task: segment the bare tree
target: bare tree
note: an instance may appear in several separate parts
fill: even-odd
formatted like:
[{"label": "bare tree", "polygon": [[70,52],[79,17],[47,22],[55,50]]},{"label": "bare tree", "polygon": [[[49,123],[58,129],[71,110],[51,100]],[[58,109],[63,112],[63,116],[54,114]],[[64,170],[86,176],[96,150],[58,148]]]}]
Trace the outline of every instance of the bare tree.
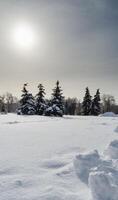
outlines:
[{"label": "bare tree", "polygon": [[108,94],[104,94],[102,98],[103,108],[103,112],[111,112],[113,107],[115,104],[115,100],[114,96]]},{"label": "bare tree", "polygon": [[6,108],[7,112],[15,112],[18,106],[18,99],[11,94],[12,93],[7,92],[4,96],[5,96],[5,100]]},{"label": "bare tree", "polygon": [[76,115],[77,113],[77,108],[78,102],[77,98],[67,98],[65,101],[65,114],[70,115]]}]

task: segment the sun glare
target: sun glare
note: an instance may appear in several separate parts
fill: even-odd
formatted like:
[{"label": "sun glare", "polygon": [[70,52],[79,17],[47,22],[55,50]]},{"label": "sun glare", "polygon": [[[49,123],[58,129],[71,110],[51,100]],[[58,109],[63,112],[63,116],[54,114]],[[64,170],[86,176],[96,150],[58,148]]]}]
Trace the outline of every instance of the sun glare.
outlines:
[{"label": "sun glare", "polygon": [[21,24],[23,25],[19,25],[16,27],[15,28],[13,32],[13,39],[15,43],[15,46],[19,48],[25,49],[29,49],[32,48],[33,44],[34,46],[35,39],[35,35],[32,28],[27,25],[25,25]]}]

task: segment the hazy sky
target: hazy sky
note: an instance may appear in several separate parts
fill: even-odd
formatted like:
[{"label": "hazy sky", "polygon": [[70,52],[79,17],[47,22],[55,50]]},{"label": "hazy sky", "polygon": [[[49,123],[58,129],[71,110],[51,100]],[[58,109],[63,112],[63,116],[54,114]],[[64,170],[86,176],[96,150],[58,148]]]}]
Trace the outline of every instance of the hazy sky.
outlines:
[{"label": "hazy sky", "polygon": [[[114,95],[118,100],[118,0],[0,0],[0,93],[7,91],[14,93],[14,95],[20,95],[20,91],[24,82],[29,82],[29,89],[35,94],[37,85],[40,82],[44,84],[48,96],[51,92],[51,88],[53,88],[56,80],[59,79],[63,87],[65,96],[76,96],[81,99],[82,99],[84,91],[86,86],[90,86],[91,94],[94,94],[97,88],[100,88],[102,93],[106,93]],[[15,42],[13,36],[15,28],[17,28],[23,24],[27,24],[34,33],[34,45],[30,49],[19,48]]]}]

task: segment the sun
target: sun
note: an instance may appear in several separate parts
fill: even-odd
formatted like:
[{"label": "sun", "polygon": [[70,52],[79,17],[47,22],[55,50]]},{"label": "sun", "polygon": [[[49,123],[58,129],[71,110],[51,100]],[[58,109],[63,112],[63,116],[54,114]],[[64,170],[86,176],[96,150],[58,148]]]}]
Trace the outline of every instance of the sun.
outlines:
[{"label": "sun", "polygon": [[35,42],[35,35],[33,29],[29,26],[25,24],[22,24],[18,25],[14,28],[12,37],[14,41],[16,47],[23,49],[31,49],[33,46]]}]

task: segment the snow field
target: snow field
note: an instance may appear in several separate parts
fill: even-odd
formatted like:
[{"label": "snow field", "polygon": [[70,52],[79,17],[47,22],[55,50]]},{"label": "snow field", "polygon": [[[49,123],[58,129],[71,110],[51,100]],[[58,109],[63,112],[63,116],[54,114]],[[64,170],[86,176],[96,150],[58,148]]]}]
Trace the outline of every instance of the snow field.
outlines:
[{"label": "snow field", "polygon": [[[118,124],[118,117],[87,117],[77,116],[73,117],[69,116],[65,116],[62,118],[45,117],[37,116],[18,116],[14,114],[7,115],[0,115],[0,200],[98,200],[99,197],[102,200],[102,196],[98,196],[108,182],[109,191],[111,191],[108,197],[112,200],[117,200],[115,199],[117,184],[117,178],[118,163],[116,157],[115,159],[111,158],[111,154],[110,150],[108,151],[110,145],[113,140],[117,141],[118,137],[117,132],[115,131]],[[103,195],[103,200],[107,200],[109,199]],[[82,176],[83,172],[84,169],[84,182]],[[106,154],[103,153],[107,146]],[[113,153],[114,149],[112,149],[112,155],[117,153]],[[100,184],[99,191],[97,189]],[[115,148],[115,152],[117,152],[116,147]]]}]

